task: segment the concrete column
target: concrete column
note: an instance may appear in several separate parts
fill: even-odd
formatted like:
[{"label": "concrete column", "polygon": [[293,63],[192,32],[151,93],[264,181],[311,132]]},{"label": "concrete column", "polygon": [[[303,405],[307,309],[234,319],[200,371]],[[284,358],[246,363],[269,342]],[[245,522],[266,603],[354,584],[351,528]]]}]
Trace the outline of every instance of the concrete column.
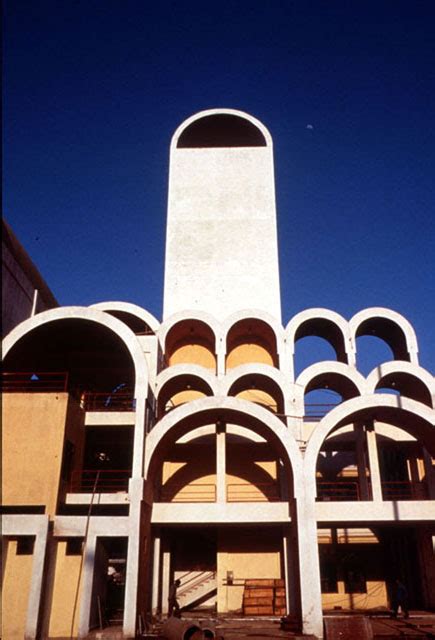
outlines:
[{"label": "concrete column", "polygon": [[168,600],[170,584],[170,562],[171,558],[169,549],[166,544],[163,551],[162,562],[162,614],[167,615],[168,613]]},{"label": "concrete column", "polygon": [[423,452],[423,458],[425,471],[425,475],[428,492],[428,496],[430,500],[435,500],[435,473],[432,462],[432,458],[426,449],[424,447]]},{"label": "concrete column", "polygon": [[144,535],[149,535],[148,531],[141,532],[141,512],[144,489],[144,482],[143,478],[131,478],[129,482],[130,509],[129,518],[129,529],[127,561],[124,606],[123,633],[127,636],[134,637],[136,632],[137,612],[137,605],[139,577],[140,539],[141,533]]},{"label": "concrete column", "polygon": [[217,345],[216,358],[217,363],[216,368],[216,374],[218,378],[222,378],[225,376],[226,364],[225,366],[226,354],[225,346],[220,341]]},{"label": "concrete column", "polygon": [[377,445],[375,427],[373,423],[369,425],[366,425],[367,448],[372,492],[373,502],[380,502],[383,500],[382,493],[381,478]]},{"label": "concrete column", "polygon": [[358,478],[360,499],[365,501],[370,499],[369,487],[366,469],[365,442],[365,436],[363,426],[359,424],[355,424],[354,429],[356,441],[356,454],[357,460]]},{"label": "concrete column", "polygon": [[152,614],[157,615],[159,608],[160,576],[160,564],[161,560],[160,556],[161,552],[161,541],[160,534],[156,534],[154,538],[153,553],[153,564],[152,587]]},{"label": "concrete column", "polygon": [[92,598],[92,594],[97,537],[94,535],[88,534],[83,552],[84,556],[83,561],[82,577],[81,581],[82,585],[79,613],[78,632],[78,638],[84,638],[88,635],[89,631]]},{"label": "concrete column", "polygon": [[297,569],[295,566],[295,548],[294,533],[292,536],[292,524],[285,529],[283,537],[283,543],[284,573],[286,597],[286,608],[287,614],[296,615],[299,610],[298,599],[299,591],[297,581]]},{"label": "concrete column", "polygon": [[47,546],[49,521],[47,517],[44,529],[39,532],[36,536],[33,555],[32,572],[29,595],[27,613],[25,633],[25,640],[36,639],[38,626],[41,601],[42,587],[45,558]]},{"label": "concrete column", "polygon": [[323,635],[323,625],[320,572],[320,568],[317,535],[317,528],[314,496],[304,495],[293,501],[292,520],[295,515],[297,538],[300,582],[300,599],[303,633],[315,635],[320,639]]},{"label": "concrete column", "polygon": [[216,490],[216,499],[217,503],[226,503],[226,426],[223,422],[216,425],[216,481],[217,485]]}]

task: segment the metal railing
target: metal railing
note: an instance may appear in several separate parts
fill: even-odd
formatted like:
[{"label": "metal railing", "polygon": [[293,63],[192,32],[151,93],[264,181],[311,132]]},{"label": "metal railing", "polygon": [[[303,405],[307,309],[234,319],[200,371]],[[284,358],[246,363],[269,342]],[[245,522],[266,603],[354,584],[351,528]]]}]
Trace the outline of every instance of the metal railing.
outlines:
[{"label": "metal railing", "polygon": [[280,501],[279,489],[276,483],[257,483],[253,484],[227,484],[227,502],[265,502]]},{"label": "metal railing", "polygon": [[173,486],[167,488],[163,486],[160,492],[160,502],[176,502],[180,503],[197,502],[216,502],[216,484],[191,484],[193,485]]},{"label": "metal railing", "polygon": [[69,492],[74,493],[92,493],[95,486],[95,491],[101,493],[107,493],[124,492],[128,490],[128,483],[131,476],[131,470],[103,470],[93,469],[91,470],[81,470],[73,471],[70,483]]},{"label": "metal railing", "polygon": [[28,393],[40,392],[66,392],[68,389],[68,372],[48,372],[31,371],[27,372],[2,372],[2,392]]},{"label": "metal railing", "polygon": [[317,481],[317,499],[320,501],[356,501],[360,500],[359,486],[358,482],[331,482]]},{"label": "metal railing", "polygon": [[381,483],[383,499],[388,501],[393,500],[424,500],[428,499],[428,490],[425,482],[399,481],[383,481]]},{"label": "metal railing", "polygon": [[83,409],[90,412],[95,411],[101,412],[112,411],[126,412],[135,411],[135,400],[132,393],[91,392],[84,392],[81,397],[81,405]]},{"label": "metal railing", "polygon": [[337,403],[306,403],[305,408],[303,420],[307,422],[314,421],[320,421],[328,413],[340,403],[336,402]]}]

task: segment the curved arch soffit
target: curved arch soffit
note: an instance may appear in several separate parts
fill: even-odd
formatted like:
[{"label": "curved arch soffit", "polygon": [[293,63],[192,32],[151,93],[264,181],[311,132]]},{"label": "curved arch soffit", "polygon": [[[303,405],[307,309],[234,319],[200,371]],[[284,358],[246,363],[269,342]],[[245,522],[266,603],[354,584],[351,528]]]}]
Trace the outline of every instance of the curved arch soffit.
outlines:
[{"label": "curved arch soffit", "polygon": [[151,330],[157,333],[161,323],[149,312],[145,309],[132,303],[116,301],[109,301],[93,304],[88,308],[92,308],[107,312],[114,311],[118,311],[128,313],[136,317],[144,322],[149,326]]},{"label": "curved arch soffit", "polygon": [[251,376],[262,376],[268,378],[277,384],[284,398],[286,391],[286,377],[281,371],[270,365],[252,363],[254,364],[244,364],[230,370],[223,379],[219,381],[221,395],[228,395],[231,388],[237,381],[244,377]]},{"label": "curved arch soffit", "polygon": [[257,309],[245,309],[236,312],[226,317],[222,323],[222,342],[226,350],[228,335],[232,328],[239,322],[245,320],[258,320],[263,322],[271,329],[275,336],[276,342],[277,352],[281,353],[284,341],[284,331],[282,326],[276,318],[267,312]]},{"label": "curved arch soffit", "polygon": [[173,135],[170,147],[171,153],[177,149],[178,140],[185,129],[186,129],[195,122],[205,117],[216,115],[230,115],[238,117],[248,121],[258,129],[260,130],[264,137],[268,148],[273,146],[272,138],[270,133],[263,123],[248,113],[238,110],[226,108],[216,108],[212,109],[201,111],[191,116],[180,124]]},{"label": "curved arch soffit", "polygon": [[435,399],[435,380],[430,372],[416,364],[405,361],[389,361],[374,368],[367,377],[366,381],[367,387],[367,393],[375,393],[378,386],[386,376],[397,374],[404,374],[408,375],[424,385],[428,393],[432,398],[432,405]]},{"label": "curved arch soffit", "polygon": [[338,329],[342,335],[345,352],[348,353],[350,345],[350,334],[348,322],[338,313],[328,309],[322,308],[310,308],[298,313],[290,320],[285,328],[285,333],[286,339],[292,348],[293,355],[295,351],[295,335],[300,327],[307,322],[314,320],[325,320],[333,323]]},{"label": "curved arch soffit", "polygon": [[305,389],[312,380],[320,376],[327,376],[329,373],[341,376],[351,382],[355,385],[360,395],[364,394],[366,390],[366,380],[363,375],[354,368],[344,363],[333,361],[322,361],[309,366],[301,372],[296,381],[295,384],[297,388],[302,389],[302,395],[305,395]]},{"label": "curved arch soffit", "polygon": [[[392,423],[405,430],[418,439],[421,431],[426,434],[425,445],[431,453],[435,457],[435,411],[423,404],[407,398],[400,398],[387,394],[375,394],[368,396],[354,398],[342,403],[326,415],[319,423],[308,440],[304,462],[305,470],[305,477],[308,482],[315,482],[315,475],[317,459],[322,445],[330,433],[335,429],[353,420],[357,420],[366,413],[366,419],[376,419]],[[409,427],[408,423],[415,423],[415,430],[420,433],[414,433],[414,429]],[[404,420],[397,419],[401,415]],[[403,422],[408,424],[404,427]]]},{"label": "curved arch soffit", "polygon": [[158,374],[156,381],[156,395],[157,397],[167,383],[174,380],[178,377],[187,375],[201,379],[206,384],[210,387],[211,393],[215,396],[218,392],[218,381],[215,375],[211,374],[209,370],[198,365],[192,364],[177,364],[165,369]]},{"label": "curved arch soffit", "polygon": [[278,447],[285,461],[285,466],[292,472],[295,497],[301,494],[303,482],[302,475],[302,458],[296,440],[279,419],[266,409],[247,401],[229,397],[218,396],[198,399],[174,409],[160,420],[148,435],[145,460],[144,476],[148,477],[156,460],[159,449],[164,448],[167,442],[173,442],[196,427],[222,419],[227,422],[241,423],[268,440],[272,439]]},{"label": "curved arch soffit", "polygon": [[187,322],[191,320],[196,320],[205,323],[215,337],[215,348],[217,353],[219,340],[221,333],[221,326],[219,321],[212,315],[205,312],[194,310],[185,310],[174,314],[165,319],[160,326],[158,333],[159,340],[164,353],[167,336],[171,329],[181,322]]},{"label": "curved arch soffit", "polygon": [[62,320],[82,320],[94,322],[103,326],[113,332],[125,345],[132,359],[135,371],[135,396],[141,393],[145,395],[147,391],[148,379],[148,370],[144,354],[134,333],[121,321],[105,312],[88,307],[77,307],[61,307],[39,313],[18,325],[3,341],[3,359],[19,340],[32,331],[45,324]]},{"label": "curved arch soffit", "polygon": [[389,320],[398,326],[402,331],[405,337],[408,353],[418,353],[418,344],[415,332],[409,321],[403,316],[397,312],[384,307],[373,307],[371,308],[364,309],[357,313],[350,319],[349,324],[350,334],[355,346],[356,344],[356,335],[361,324],[367,320],[373,320],[377,318]]}]

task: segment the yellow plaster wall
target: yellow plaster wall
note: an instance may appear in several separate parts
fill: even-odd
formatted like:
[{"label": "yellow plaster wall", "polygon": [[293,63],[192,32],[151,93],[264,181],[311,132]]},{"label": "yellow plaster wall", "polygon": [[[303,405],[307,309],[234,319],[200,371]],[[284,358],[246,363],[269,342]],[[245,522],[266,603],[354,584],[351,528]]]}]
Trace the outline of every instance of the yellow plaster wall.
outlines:
[{"label": "yellow plaster wall", "polygon": [[2,636],[3,640],[23,640],[24,636],[27,614],[28,601],[32,571],[33,555],[16,555],[17,547],[17,542],[12,540],[8,542],[5,561],[4,573],[2,589]]},{"label": "yellow plaster wall", "polygon": [[246,400],[263,405],[272,411],[276,413],[278,409],[276,400],[268,393],[259,389],[247,389],[235,395],[237,396],[235,397]]},{"label": "yellow plaster wall", "polygon": [[345,594],[345,585],[343,581],[338,581],[338,593],[332,594],[333,593],[322,594],[322,605],[324,609],[332,609],[335,607],[341,607],[344,609],[367,609],[379,607],[388,607],[388,599],[385,581],[366,581],[367,593],[363,593]]},{"label": "yellow plaster wall", "polygon": [[[66,541],[61,541],[57,543],[55,566],[54,580],[49,622],[49,638],[61,638],[70,637],[74,606],[75,599],[79,576],[81,556],[77,555],[66,555]],[[76,610],[74,618],[74,634],[76,637],[79,617],[79,610],[81,591],[81,583],[80,585]]]},{"label": "yellow plaster wall", "polygon": [[168,401],[166,405],[165,409],[168,410],[176,406],[195,400],[199,398],[205,397],[205,394],[200,391],[191,389],[189,390],[184,390],[173,395]]},{"label": "yellow plaster wall", "polygon": [[63,446],[68,400],[68,393],[34,393],[30,394],[14,393],[6,393],[3,397],[3,428],[2,433],[3,455],[3,504],[8,505],[45,505],[48,513],[55,514],[62,460]]},{"label": "yellow plaster wall", "polygon": [[262,363],[274,366],[273,358],[267,350],[267,349],[260,345],[255,343],[245,343],[235,347],[227,354],[226,363],[226,368],[231,369],[243,364],[254,363]]},{"label": "yellow plaster wall", "polygon": [[242,605],[244,585],[226,585],[227,571],[232,571],[236,583],[242,579],[257,578],[277,579],[281,578],[281,538],[276,533],[265,530],[254,532],[237,529],[220,532],[219,536],[217,560],[218,613],[241,611]]},{"label": "yellow plaster wall", "polygon": [[185,363],[196,364],[216,371],[216,360],[215,356],[211,350],[204,346],[199,344],[185,344],[175,349],[169,358],[169,367],[178,364],[187,364]]}]

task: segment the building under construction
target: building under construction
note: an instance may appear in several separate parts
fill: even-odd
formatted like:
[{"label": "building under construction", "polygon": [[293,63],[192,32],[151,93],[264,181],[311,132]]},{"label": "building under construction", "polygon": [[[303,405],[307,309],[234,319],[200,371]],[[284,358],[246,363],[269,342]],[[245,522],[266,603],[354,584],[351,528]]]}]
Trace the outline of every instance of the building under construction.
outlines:
[{"label": "building under construction", "polygon": [[[171,582],[180,579],[179,602],[185,611],[201,608],[223,614],[296,616],[304,632],[322,636],[322,611],[336,608],[363,609],[389,608],[393,582],[398,577],[408,588],[411,608],[435,609],[435,382],[431,373],[419,366],[417,337],[410,323],[398,313],[384,308],[363,309],[349,320],[323,307],[305,310],[282,323],[281,314],[272,139],[265,125],[244,112],[222,109],[198,113],[179,126],[171,141],[163,320],[128,302],[105,302],[86,307],[59,307],[39,312],[20,323],[4,338],[3,453],[3,582],[4,640],[86,637],[92,627],[122,623],[124,638],[132,638],[153,616],[166,615]],[[360,371],[362,337],[370,335],[387,344],[393,355],[365,377]],[[331,346],[331,356],[299,370],[298,356],[305,337],[323,338]]]}]

